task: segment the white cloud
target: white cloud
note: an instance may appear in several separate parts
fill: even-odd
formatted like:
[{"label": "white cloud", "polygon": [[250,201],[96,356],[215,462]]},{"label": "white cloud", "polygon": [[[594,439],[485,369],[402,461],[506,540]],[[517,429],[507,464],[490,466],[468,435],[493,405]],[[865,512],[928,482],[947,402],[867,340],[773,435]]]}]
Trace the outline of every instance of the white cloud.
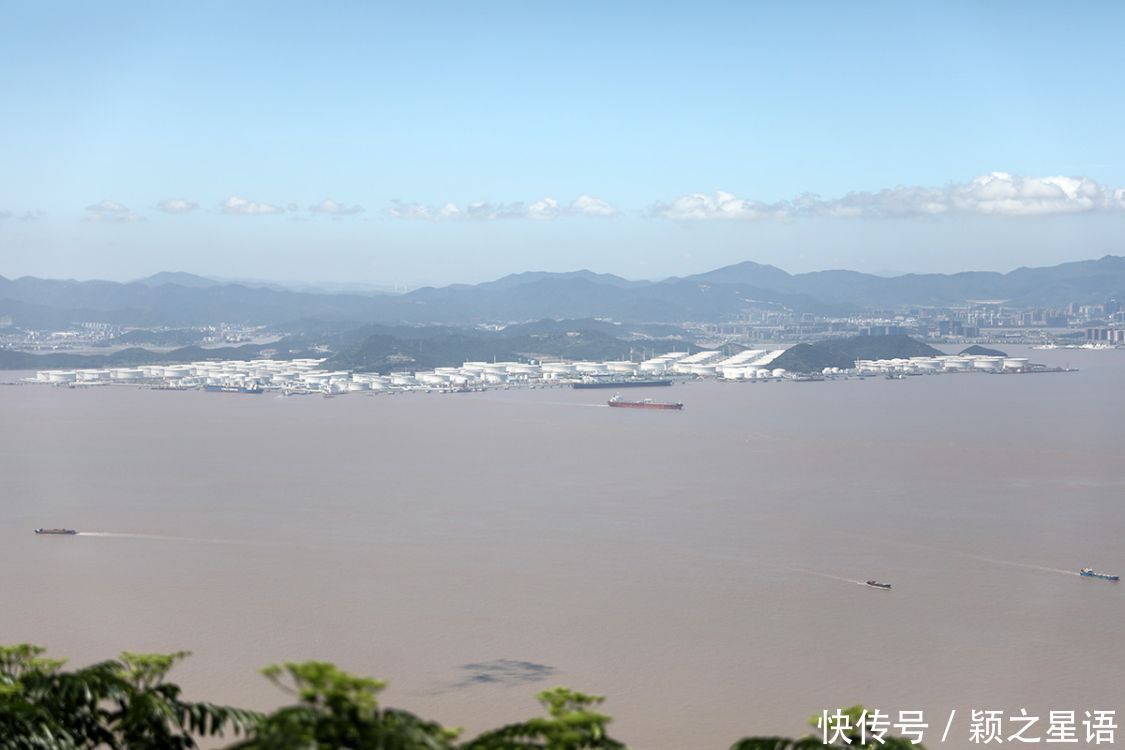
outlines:
[{"label": "white cloud", "polygon": [[[511,214],[511,209],[507,208],[502,204],[497,206],[490,203],[481,201],[467,204],[463,210],[459,212],[458,216],[462,216],[473,219],[482,220],[490,220],[499,218],[501,214]],[[515,204],[522,213],[522,203]]]},{"label": "white cloud", "polygon": [[956,209],[985,214],[1012,215],[1034,215],[1084,212],[1106,207],[1112,195],[1112,191],[1085,177],[1021,177],[998,172],[976,178],[966,185],[953,186],[950,190],[951,205]]},{"label": "white cloud", "polygon": [[4,210],[0,210],[0,221],[8,219],[16,219],[27,222],[34,221],[46,216],[46,212],[38,209],[28,210],[17,216],[12,211]]},{"label": "white cloud", "polygon": [[336,216],[353,215],[364,212],[364,207],[357,205],[348,206],[339,203],[329,198],[326,198],[318,204],[309,207],[309,211],[313,213]]},{"label": "white cloud", "polygon": [[144,218],[119,202],[106,199],[90,205],[86,206],[83,220],[93,222],[114,222],[119,223],[144,221]]},{"label": "white cloud", "polygon": [[603,200],[587,195],[582,195],[577,198],[568,206],[567,211],[569,214],[587,217],[611,217],[618,216],[620,212],[611,204]]},{"label": "white cloud", "polygon": [[1125,211],[1125,188],[1118,188],[1113,193],[1111,201],[1111,204],[1114,209]]},{"label": "white cloud", "polygon": [[158,209],[165,213],[172,214],[185,214],[196,210],[200,207],[197,203],[184,199],[173,198],[160,201],[157,205]]},{"label": "white cloud", "polygon": [[559,202],[555,199],[549,197],[532,203],[527,209],[525,214],[527,218],[541,220],[557,218],[560,214]]},{"label": "white cloud", "polygon": [[816,195],[806,194],[793,200],[769,204],[740,198],[727,193],[685,195],[667,203],[657,203],[650,212],[653,216],[684,221],[723,219],[759,220],[811,216],[835,218],[890,218],[950,215],[1037,216],[1105,211],[1125,211],[1125,189],[1112,189],[1085,177],[1030,177],[994,172],[961,184],[952,184],[943,188],[903,186],[872,192],[853,192],[837,199],[825,200]]},{"label": "white cloud", "polygon": [[452,219],[482,220],[515,219],[550,220],[565,217],[609,217],[618,215],[619,211],[605,200],[583,195],[564,207],[556,198],[546,197],[528,204],[523,202],[497,203],[482,201],[467,204],[462,207],[452,203],[447,203],[439,208],[418,203],[395,202],[383,212],[391,218],[433,221]]},{"label": "white cloud", "polygon": [[738,198],[732,194],[717,190],[714,195],[695,193],[679,197],[667,203],[657,203],[652,210],[653,215],[663,218],[686,221],[713,220],[733,220],[786,219],[792,215],[793,209],[789,203],[785,202],[771,204]]},{"label": "white cloud", "polygon": [[[405,203],[395,202],[383,212],[389,217],[398,219],[431,220],[435,218],[435,213],[430,207],[417,203]],[[453,211],[457,211],[456,207],[452,206]]]},{"label": "white cloud", "polygon": [[259,203],[236,196],[231,196],[221,204],[221,209],[223,213],[235,215],[270,215],[282,213],[286,210],[278,206],[265,203]]},{"label": "white cloud", "polygon": [[840,218],[873,217],[896,217],[947,214],[950,210],[946,193],[939,189],[912,187],[900,187],[893,189],[885,189],[877,193],[863,192],[852,192],[839,199],[824,201],[818,196],[810,194],[802,195],[793,201],[793,208],[798,214]]},{"label": "white cloud", "polygon": [[552,203],[557,204],[553,199],[548,198],[532,204],[534,208],[530,210],[523,202],[503,203],[493,203],[485,201],[470,203],[458,215],[472,219],[481,220],[532,218],[550,218],[548,214]]},{"label": "white cloud", "polygon": [[464,217],[467,212],[452,203],[448,203],[438,209],[418,203],[407,203],[395,202],[383,212],[388,216],[398,219],[435,221],[445,219],[456,219]]}]

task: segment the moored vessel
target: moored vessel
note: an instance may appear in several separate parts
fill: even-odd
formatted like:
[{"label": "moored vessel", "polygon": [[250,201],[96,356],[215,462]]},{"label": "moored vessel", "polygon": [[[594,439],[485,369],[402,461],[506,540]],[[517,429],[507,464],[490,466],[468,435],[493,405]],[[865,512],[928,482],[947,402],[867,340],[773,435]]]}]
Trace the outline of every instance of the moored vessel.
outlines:
[{"label": "moored vessel", "polygon": [[683,410],[683,404],[679,402],[658,402],[651,399],[645,399],[637,401],[628,401],[623,399],[620,394],[616,394],[606,402],[610,407],[621,408],[668,410]]},{"label": "moored vessel", "polygon": [[1084,577],[1096,578],[1109,581],[1120,581],[1120,576],[1118,575],[1110,574],[1093,570],[1092,568],[1086,567],[1080,570],[1079,574]]},{"label": "moored vessel", "polygon": [[33,530],[35,534],[46,535],[76,535],[78,530],[61,528],[37,528]]},{"label": "moored vessel", "polygon": [[263,392],[262,388],[259,384],[256,383],[246,386],[211,384],[206,384],[202,387],[204,391],[213,392],[236,393],[259,394]]},{"label": "moored vessel", "polygon": [[868,580],[864,583],[870,587],[882,590],[891,590],[892,587],[891,584],[879,582],[875,580]]},{"label": "moored vessel", "polygon": [[643,387],[653,387],[672,386],[672,381],[668,379],[605,379],[603,380],[593,379],[573,383],[571,388],[578,389],[597,389]]}]

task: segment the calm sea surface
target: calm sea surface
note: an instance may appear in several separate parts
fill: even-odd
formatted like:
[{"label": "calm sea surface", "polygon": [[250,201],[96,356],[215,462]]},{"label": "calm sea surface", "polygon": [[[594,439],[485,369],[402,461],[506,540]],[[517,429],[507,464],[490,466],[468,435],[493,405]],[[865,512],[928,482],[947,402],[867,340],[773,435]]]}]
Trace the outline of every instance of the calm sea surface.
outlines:
[{"label": "calm sea surface", "polygon": [[[1078,373],[1013,376],[958,375],[816,383],[693,384],[635,394],[685,401],[683,413],[605,409],[606,391],[544,390],[325,399],[101,388],[0,387],[0,642],[34,641],[80,664],[128,650],[193,650],[175,674],[193,696],[266,709],[284,700],[255,670],[276,661],[317,658],[392,681],[385,702],[474,731],[536,714],[535,691],[558,683],[607,696],[615,734],[639,749],[724,748],[745,733],[803,733],[807,716],[837,704],[926,711],[930,746],[969,747],[969,709],[1116,709],[1125,720],[1125,588],[1074,574],[1083,565],[1125,574],[1125,351],[1028,351],[1034,361],[1079,367]],[[36,538],[36,526],[67,526],[94,533],[68,538]],[[869,577],[894,583],[891,593],[861,586]],[[938,742],[951,708],[958,712],[946,744]]]}]

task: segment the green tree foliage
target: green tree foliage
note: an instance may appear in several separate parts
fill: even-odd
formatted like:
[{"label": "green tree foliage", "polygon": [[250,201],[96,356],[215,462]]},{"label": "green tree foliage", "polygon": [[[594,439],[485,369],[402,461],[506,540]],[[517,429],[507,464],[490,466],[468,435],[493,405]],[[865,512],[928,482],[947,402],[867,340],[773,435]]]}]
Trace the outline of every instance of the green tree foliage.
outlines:
[{"label": "green tree foliage", "polygon": [[823,750],[826,746],[822,744],[821,739],[815,736],[808,736],[800,738],[792,738],[768,736],[766,737],[752,737],[744,738],[732,745],[730,750]]},{"label": "green tree foliage", "polygon": [[310,661],[271,666],[262,671],[265,676],[297,699],[297,704],[280,709],[267,716],[253,729],[249,738],[234,746],[238,750],[335,750],[339,748],[361,750],[452,750],[458,732],[404,711],[380,708],[377,696],[387,683],[378,680],[352,676],[325,662]]},{"label": "green tree foliage", "polygon": [[597,712],[593,709],[604,701],[604,697],[589,695],[560,687],[538,693],[537,698],[547,711],[547,716],[534,718],[484,733],[462,747],[467,750],[624,750],[624,744],[608,736],[606,726],[611,720],[609,716]]},{"label": "green tree foliage", "polygon": [[[597,710],[605,698],[558,687],[537,694],[547,714],[489,731],[460,743],[459,731],[399,710],[379,706],[378,695],[386,685],[383,681],[350,675],[329,663],[313,661],[275,665],[262,670],[268,679],[295,698],[295,702],[267,715],[213,704],[183,701],[180,688],[166,679],[169,672],[188,653],[158,654],[123,653],[119,658],[71,671],[63,670],[64,660],[45,658],[43,648],[24,644],[0,647],[0,750],[184,750],[197,747],[197,738],[222,736],[228,731],[241,736],[228,750],[626,750],[626,746],[606,733],[611,718]],[[885,736],[881,745],[859,733],[863,706],[846,709],[849,731],[831,747],[891,750],[922,749],[901,738]],[[730,750],[816,750],[825,748],[819,734],[800,738],[748,737],[736,742]]]},{"label": "green tree foliage", "polygon": [[[729,750],[817,750],[851,748],[862,750],[924,750],[923,746],[902,738],[886,735],[877,741],[872,730],[873,726],[866,710],[861,704],[839,709],[844,718],[839,721],[842,725],[838,737],[835,730],[837,723],[829,716],[829,733],[825,735],[821,726],[822,716],[812,716],[808,723],[819,730],[816,734],[799,738],[773,737],[750,737],[739,740]],[[832,741],[828,744],[823,743],[826,737]]]},{"label": "green tree foliage", "polygon": [[106,661],[73,671],[62,671],[63,660],[43,658],[44,648],[22,644],[0,648],[0,747],[13,749],[74,750],[109,748],[116,750],[180,750],[197,747],[194,737],[221,736],[225,730],[244,731],[258,721],[252,712],[210,704],[183,701],[179,686],[164,680],[169,669],[187,654],[123,654],[116,660]]}]

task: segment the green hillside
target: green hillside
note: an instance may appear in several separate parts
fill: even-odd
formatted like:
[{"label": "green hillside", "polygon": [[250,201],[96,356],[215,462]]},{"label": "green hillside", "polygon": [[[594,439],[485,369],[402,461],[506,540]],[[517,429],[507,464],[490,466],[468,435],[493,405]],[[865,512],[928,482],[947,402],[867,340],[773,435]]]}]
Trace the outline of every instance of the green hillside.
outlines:
[{"label": "green hillside", "polygon": [[940,351],[924,343],[905,335],[898,334],[885,336],[858,336],[824,341],[811,344],[799,344],[785,351],[771,366],[793,372],[806,373],[819,372],[828,367],[851,368],[857,359],[883,359],[941,355]]}]

